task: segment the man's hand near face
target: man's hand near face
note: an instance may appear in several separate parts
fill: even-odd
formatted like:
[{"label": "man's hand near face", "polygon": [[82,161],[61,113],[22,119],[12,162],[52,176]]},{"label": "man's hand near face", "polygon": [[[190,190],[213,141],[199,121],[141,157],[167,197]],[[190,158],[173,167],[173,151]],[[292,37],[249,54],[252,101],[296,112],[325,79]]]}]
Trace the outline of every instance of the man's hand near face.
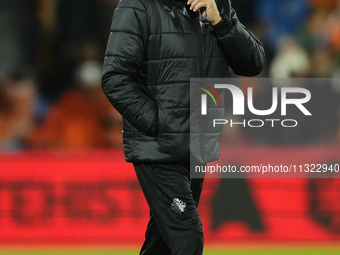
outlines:
[{"label": "man's hand near face", "polygon": [[215,25],[221,21],[221,19],[222,19],[218,10],[217,7],[215,0],[188,0],[187,4],[190,5],[190,10],[194,11],[195,12],[199,10],[200,10],[204,18],[205,18],[213,25]]}]

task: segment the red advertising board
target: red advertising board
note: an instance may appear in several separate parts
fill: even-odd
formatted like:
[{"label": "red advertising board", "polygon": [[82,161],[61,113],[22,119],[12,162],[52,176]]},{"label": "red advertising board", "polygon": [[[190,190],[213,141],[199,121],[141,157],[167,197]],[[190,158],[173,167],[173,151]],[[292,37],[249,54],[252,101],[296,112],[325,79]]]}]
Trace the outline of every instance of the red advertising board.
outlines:
[{"label": "red advertising board", "polygon": [[[52,152],[23,152],[12,154],[1,154],[0,159],[0,244],[54,243],[77,244],[90,243],[142,243],[149,214],[148,208],[134,173],[132,165],[125,162],[122,151]],[[224,243],[250,241],[329,241],[340,240],[340,186],[337,178],[240,178],[236,179],[226,178],[206,178],[199,208],[204,228],[206,242],[215,243]],[[230,162],[235,165],[284,164],[333,164],[340,163],[339,148],[315,149],[311,148],[269,149],[240,148],[222,152],[223,163]]]}]

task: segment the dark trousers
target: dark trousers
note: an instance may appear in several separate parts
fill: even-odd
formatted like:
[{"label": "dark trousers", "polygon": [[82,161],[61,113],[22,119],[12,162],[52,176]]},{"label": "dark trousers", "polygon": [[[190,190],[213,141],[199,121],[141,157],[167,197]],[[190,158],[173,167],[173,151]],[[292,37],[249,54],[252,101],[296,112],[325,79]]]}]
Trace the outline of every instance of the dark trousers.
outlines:
[{"label": "dark trousers", "polygon": [[145,197],[150,208],[150,220],[148,224],[145,236],[145,241],[140,253],[142,255],[201,255],[203,252],[203,231],[197,208],[198,203],[201,195],[203,179],[190,179],[190,174],[189,165],[175,164],[147,163],[143,164],[139,163],[134,163],[135,171]]}]

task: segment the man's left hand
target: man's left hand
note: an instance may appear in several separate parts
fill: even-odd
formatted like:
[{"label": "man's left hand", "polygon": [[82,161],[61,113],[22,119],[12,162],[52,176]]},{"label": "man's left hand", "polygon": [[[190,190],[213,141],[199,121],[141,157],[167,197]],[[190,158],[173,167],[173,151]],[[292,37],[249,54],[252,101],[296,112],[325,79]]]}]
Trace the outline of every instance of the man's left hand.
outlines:
[{"label": "man's left hand", "polygon": [[195,12],[199,10],[200,10],[204,18],[206,18],[212,25],[216,25],[220,20],[221,22],[221,17],[216,4],[215,0],[188,0],[187,4],[190,5],[190,10],[192,10]]}]

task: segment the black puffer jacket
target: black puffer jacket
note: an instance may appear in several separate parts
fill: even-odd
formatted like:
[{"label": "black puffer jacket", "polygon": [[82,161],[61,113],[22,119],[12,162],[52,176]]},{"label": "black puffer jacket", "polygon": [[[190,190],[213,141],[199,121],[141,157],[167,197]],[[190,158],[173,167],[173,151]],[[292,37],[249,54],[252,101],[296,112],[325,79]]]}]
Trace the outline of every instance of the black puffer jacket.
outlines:
[{"label": "black puffer jacket", "polygon": [[[190,122],[189,124],[190,106],[189,93],[191,77],[226,77],[229,65],[237,75],[251,76],[256,75],[262,70],[264,63],[264,52],[261,44],[238,20],[235,12],[230,6],[230,0],[216,0],[219,11],[224,13],[231,21],[214,29],[198,12],[192,14],[186,6],[186,0],[121,0],[114,13],[104,64],[104,71],[102,81],[103,90],[112,104],[123,116],[123,141],[126,160],[130,162],[146,161],[151,162],[175,162],[189,159]],[[219,155],[219,147],[216,139],[212,139],[213,143],[207,144],[210,154],[204,157],[204,161],[212,161],[217,159]]]}]

